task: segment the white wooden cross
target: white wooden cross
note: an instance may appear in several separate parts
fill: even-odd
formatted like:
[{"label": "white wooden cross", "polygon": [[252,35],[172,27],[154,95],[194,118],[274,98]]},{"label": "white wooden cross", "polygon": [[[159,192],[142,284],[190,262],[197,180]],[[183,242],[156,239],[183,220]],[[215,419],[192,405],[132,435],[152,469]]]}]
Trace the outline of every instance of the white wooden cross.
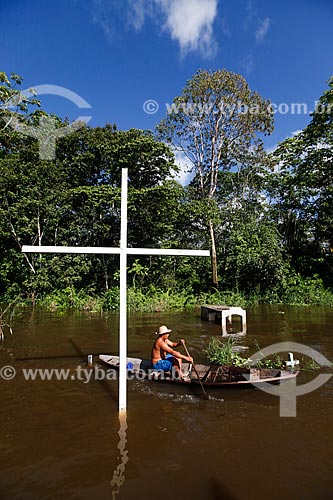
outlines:
[{"label": "white wooden cross", "polygon": [[123,167],[122,172],[121,195],[121,224],[120,247],[84,247],[52,246],[35,246],[23,245],[22,252],[27,253],[50,253],[83,254],[120,254],[120,299],[119,332],[119,412],[126,411],[127,399],[127,294],[127,255],[158,255],[181,256],[210,256],[209,250],[160,249],[130,248],[127,247],[127,189],[128,169]]}]

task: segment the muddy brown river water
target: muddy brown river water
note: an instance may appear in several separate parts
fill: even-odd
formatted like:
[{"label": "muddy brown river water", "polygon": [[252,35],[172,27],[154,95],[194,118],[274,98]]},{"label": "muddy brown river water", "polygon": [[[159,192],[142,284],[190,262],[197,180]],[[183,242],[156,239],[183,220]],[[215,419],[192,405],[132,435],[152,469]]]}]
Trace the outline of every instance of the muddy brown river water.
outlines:
[{"label": "muddy brown river water", "polygon": [[[118,386],[116,380],[77,380],[77,366],[85,367],[82,356],[101,353],[118,353],[118,315],[17,310],[13,319],[14,335],[7,337],[0,349],[0,367],[12,366],[17,374],[12,380],[1,379],[0,466],[0,500],[100,500],[211,499],[260,499],[328,500],[333,498],[333,377],[318,389],[297,399],[297,417],[280,418],[278,398],[256,389],[215,390],[208,402],[195,393],[188,393],[184,387],[136,380],[128,382],[128,403],[127,422],[121,428],[118,416]],[[256,341],[262,348],[277,342],[292,341],[309,346],[333,361],[333,308],[270,307],[262,306],[247,309],[247,335],[241,339],[241,345],[249,347],[248,354],[256,351]],[[129,355],[148,358],[155,331],[159,325],[166,324],[174,330],[171,338],[184,338],[191,353],[198,363],[205,361],[204,349],[212,336],[220,336],[220,325],[200,321],[200,310],[174,314],[130,314],[129,319],[128,346]],[[25,380],[22,369],[69,369],[69,380]],[[297,386],[318,377],[318,372],[305,372],[298,377]]]}]

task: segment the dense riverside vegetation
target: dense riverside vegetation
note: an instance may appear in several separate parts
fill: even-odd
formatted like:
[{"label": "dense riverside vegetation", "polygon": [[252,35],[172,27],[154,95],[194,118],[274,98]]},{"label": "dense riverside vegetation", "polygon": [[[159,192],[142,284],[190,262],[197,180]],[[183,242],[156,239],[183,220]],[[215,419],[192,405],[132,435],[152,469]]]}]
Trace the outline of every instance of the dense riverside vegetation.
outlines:
[{"label": "dense riverside vegetation", "polygon": [[[152,132],[133,129],[124,132],[113,125],[93,128],[86,126],[57,140],[55,159],[40,159],[38,141],[22,133],[10,123],[13,117],[13,96],[16,104],[15,116],[21,123],[36,126],[42,117],[48,117],[35,97],[27,98],[19,94],[22,78],[0,72],[0,173],[1,177],[0,226],[1,251],[0,264],[0,301],[8,302],[20,296],[20,302],[38,302],[50,306],[116,310],[119,302],[119,257],[98,255],[25,255],[20,252],[22,245],[118,246],[120,230],[120,189],[121,167],[129,167],[128,245],[133,247],[178,248],[214,248],[213,258],[128,257],[129,308],[133,310],[158,310],[189,307],[205,302],[222,302],[237,305],[260,303],[320,304],[333,305],[332,281],[333,277],[333,77],[329,82],[307,127],[295,136],[284,141],[270,155],[265,152],[259,135],[272,131],[272,118],[266,114],[250,124],[240,108],[237,113],[218,130],[219,149],[212,149],[212,137],[207,137],[214,121],[207,124],[203,116],[193,122],[207,138],[199,147],[206,148],[204,156],[194,156],[197,138],[184,116],[168,116],[159,126],[159,140]],[[238,89],[237,102],[242,98],[248,106],[252,98],[262,106],[268,103],[255,93],[251,93],[243,77],[225,71],[213,73],[198,72],[184,90],[181,102],[206,103],[208,94],[218,110],[224,102],[232,106],[232,92]],[[193,145],[188,164],[194,174],[189,185],[184,187],[173,179],[178,169],[169,145],[178,137]],[[65,120],[51,116],[58,130],[67,125]],[[247,136],[237,143],[237,132]],[[217,111],[210,119],[221,120]]]}]

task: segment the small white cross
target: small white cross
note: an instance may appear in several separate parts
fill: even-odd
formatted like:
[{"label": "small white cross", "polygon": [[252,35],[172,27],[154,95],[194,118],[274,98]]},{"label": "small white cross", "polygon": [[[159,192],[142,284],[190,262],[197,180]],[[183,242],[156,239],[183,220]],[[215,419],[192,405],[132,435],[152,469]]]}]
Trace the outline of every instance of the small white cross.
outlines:
[{"label": "small white cross", "polygon": [[289,360],[287,361],[285,361],[285,365],[290,367],[294,367],[295,365],[299,365],[299,360],[295,359],[294,358],[294,354],[291,352],[288,353]]},{"label": "small white cross", "polygon": [[128,169],[123,167],[122,172],[121,205],[121,224],[120,247],[79,247],[57,246],[35,246],[23,245],[22,252],[29,253],[49,253],[94,254],[120,254],[120,304],[119,327],[119,412],[126,411],[127,401],[127,372],[126,368],[127,348],[127,255],[158,255],[181,256],[210,256],[209,250],[160,249],[130,248],[127,247],[127,189]]}]

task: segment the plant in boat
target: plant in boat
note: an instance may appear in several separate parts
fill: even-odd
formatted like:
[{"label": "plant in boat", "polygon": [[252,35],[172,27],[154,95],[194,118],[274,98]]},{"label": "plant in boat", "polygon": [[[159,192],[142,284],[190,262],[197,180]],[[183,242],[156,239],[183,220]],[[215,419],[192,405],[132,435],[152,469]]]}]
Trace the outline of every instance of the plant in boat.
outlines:
[{"label": "plant in boat", "polygon": [[209,342],[207,349],[204,351],[207,355],[209,362],[213,364],[224,365],[230,365],[240,367],[244,367],[248,366],[249,359],[242,357],[239,353],[235,351],[235,345],[237,344],[237,340],[232,337],[228,337],[226,341],[224,342],[213,337]]}]

